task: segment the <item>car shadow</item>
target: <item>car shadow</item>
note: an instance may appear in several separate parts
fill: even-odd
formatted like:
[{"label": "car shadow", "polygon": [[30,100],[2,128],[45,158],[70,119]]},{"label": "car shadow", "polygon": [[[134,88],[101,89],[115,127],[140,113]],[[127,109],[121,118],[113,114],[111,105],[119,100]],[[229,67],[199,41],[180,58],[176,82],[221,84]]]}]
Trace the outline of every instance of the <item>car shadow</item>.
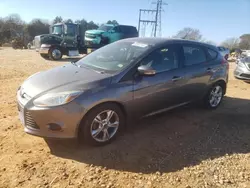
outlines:
[{"label": "car shadow", "polygon": [[240,153],[246,153],[250,152],[250,129],[249,122],[250,100],[226,97],[220,107],[216,110],[211,111],[192,106],[189,106],[173,110],[165,113],[140,120],[130,124],[124,134],[120,136],[112,143],[103,147],[90,147],[77,144],[73,141],[53,140],[46,140],[52,154],[59,157],[75,160],[84,163],[105,167],[108,169],[113,169],[132,172],[150,173],[158,171],[163,172],[172,172],[180,170],[186,167],[197,165],[204,160],[217,158],[227,154]]}]

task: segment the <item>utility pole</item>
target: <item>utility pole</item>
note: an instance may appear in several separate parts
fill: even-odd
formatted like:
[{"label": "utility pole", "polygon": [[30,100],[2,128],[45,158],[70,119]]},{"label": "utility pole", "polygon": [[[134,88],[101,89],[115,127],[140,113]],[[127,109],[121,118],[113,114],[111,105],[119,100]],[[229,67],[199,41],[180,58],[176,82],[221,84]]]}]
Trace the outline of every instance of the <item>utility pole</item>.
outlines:
[{"label": "utility pole", "polygon": [[[157,2],[153,2],[153,4],[156,4],[156,9],[140,9],[139,12],[139,22],[138,26],[139,36],[143,36],[144,37],[147,25],[150,24],[153,26],[152,31],[152,36],[157,37],[155,36],[161,37],[161,12],[163,11],[162,6],[167,4],[162,1],[164,0],[157,0]],[[150,13],[155,14],[155,19],[150,20],[146,19],[142,19],[141,17],[143,12],[143,15],[150,14]],[[143,31],[143,32],[141,31],[142,29]]]},{"label": "utility pole", "polygon": [[[151,24],[155,25],[156,23],[156,21],[154,20],[149,20],[140,18],[142,17],[142,12],[145,16],[145,14],[156,13],[156,10],[146,9],[140,9],[139,12],[139,19],[138,28],[139,36],[145,37],[145,35],[146,25]],[[144,31],[141,31],[142,30]]]},{"label": "utility pole", "polygon": [[164,0],[157,0],[157,2],[153,2],[153,4],[157,4],[156,5],[157,14],[156,12],[156,17],[155,21],[156,19],[155,29],[154,36],[158,35],[156,36],[161,37],[162,31],[162,25],[161,20],[162,16],[161,16],[163,11],[164,11],[162,7],[164,6],[162,5],[166,5],[168,4],[162,1]]}]

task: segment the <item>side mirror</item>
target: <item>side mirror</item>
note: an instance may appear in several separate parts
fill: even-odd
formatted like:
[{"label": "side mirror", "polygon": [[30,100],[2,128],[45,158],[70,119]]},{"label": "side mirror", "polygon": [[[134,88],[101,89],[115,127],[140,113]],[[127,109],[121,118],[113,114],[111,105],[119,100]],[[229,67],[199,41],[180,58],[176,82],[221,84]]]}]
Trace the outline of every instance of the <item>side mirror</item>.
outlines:
[{"label": "side mirror", "polygon": [[108,31],[111,33],[115,33],[115,30],[111,29],[113,30]]},{"label": "side mirror", "polygon": [[138,70],[139,74],[145,76],[152,76],[156,74],[156,72],[153,68],[152,70],[152,67],[147,67],[149,66],[141,65],[143,66],[139,66],[137,70]]}]

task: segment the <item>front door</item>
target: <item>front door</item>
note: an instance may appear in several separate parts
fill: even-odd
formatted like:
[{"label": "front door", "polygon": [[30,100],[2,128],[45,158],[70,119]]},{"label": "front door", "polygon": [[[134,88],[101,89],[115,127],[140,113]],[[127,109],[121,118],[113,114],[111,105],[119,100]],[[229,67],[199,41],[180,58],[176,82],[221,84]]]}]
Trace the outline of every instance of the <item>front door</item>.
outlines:
[{"label": "front door", "polygon": [[115,26],[111,31],[112,31],[110,34],[110,41],[109,42],[111,43],[122,39],[123,37],[123,32],[122,34],[121,30],[119,26]]},{"label": "front door", "polygon": [[141,114],[139,115],[145,115],[159,110],[179,104],[182,100],[183,91],[179,91],[183,83],[182,79],[184,74],[180,68],[180,60],[179,55],[180,45],[169,45],[156,50],[143,59],[140,65],[144,65],[149,66],[155,70],[156,70],[156,74],[152,76],[143,76],[137,75],[134,81],[134,103],[136,107]]}]

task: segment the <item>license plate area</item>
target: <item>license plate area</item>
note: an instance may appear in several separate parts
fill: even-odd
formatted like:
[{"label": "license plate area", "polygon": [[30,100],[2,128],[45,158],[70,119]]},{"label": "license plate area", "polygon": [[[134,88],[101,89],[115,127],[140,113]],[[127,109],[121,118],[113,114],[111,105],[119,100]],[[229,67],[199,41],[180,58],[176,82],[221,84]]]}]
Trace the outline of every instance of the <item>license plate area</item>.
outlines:
[{"label": "license plate area", "polygon": [[95,49],[89,48],[87,50],[87,54],[92,53],[94,50]]},{"label": "license plate area", "polygon": [[24,116],[24,112],[23,107],[20,106],[20,104],[18,104],[18,108],[19,120],[21,121],[22,125],[25,125]]},{"label": "license plate area", "polygon": [[69,52],[68,56],[79,56],[79,51],[77,50],[69,50]]}]

